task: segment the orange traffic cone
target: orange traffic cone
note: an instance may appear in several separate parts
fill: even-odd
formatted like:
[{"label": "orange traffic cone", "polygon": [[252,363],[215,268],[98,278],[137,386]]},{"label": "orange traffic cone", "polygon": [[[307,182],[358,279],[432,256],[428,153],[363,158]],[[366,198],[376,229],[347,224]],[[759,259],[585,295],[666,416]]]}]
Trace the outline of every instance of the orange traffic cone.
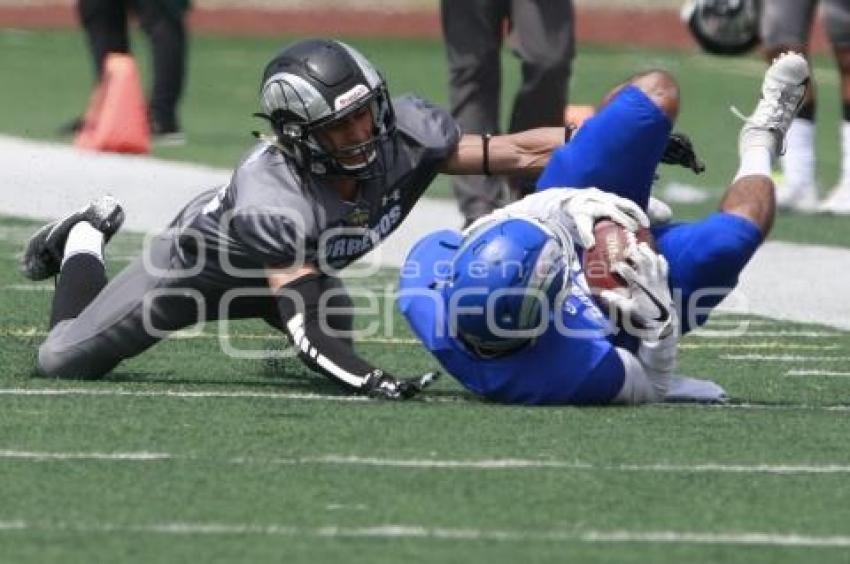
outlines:
[{"label": "orange traffic cone", "polygon": [[564,111],[564,118],[565,124],[572,124],[578,127],[580,127],[584,122],[595,114],[595,108],[590,105],[568,105]]},{"label": "orange traffic cone", "polygon": [[91,97],[82,127],[75,139],[75,146],[92,150],[131,153],[149,153],[151,144],[151,138],[147,115],[147,109],[137,68],[132,56],[120,53],[111,53],[107,55],[101,80]]}]

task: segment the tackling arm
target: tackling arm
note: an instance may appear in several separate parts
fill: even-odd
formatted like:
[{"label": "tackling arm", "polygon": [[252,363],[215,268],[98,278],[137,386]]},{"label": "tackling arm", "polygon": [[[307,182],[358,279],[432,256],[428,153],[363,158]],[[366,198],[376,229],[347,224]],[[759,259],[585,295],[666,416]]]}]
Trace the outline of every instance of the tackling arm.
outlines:
[{"label": "tackling arm", "polygon": [[323,276],[313,264],[287,269],[267,268],[268,283],[271,290],[276,294],[279,312],[288,337],[299,350],[299,358],[308,366],[351,390],[386,399],[406,399],[417,394],[436,378],[436,373],[430,373],[408,380],[399,380],[375,367],[358,356],[350,345],[343,339],[324,330],[328,323],[322,323],[321,299],[322,289],[320,281]]},{"label": "tackling arm", "polygon": [[488,139],[481,135],[473,134],[463,135],[456,149],[449,157],[440,172],[455,175],[476,175],[485,174],[519,176],[535,176],[540,174],[548,162],[552,152],[566,142],[565,127],[538,128],[511,134],[493,136]]}]

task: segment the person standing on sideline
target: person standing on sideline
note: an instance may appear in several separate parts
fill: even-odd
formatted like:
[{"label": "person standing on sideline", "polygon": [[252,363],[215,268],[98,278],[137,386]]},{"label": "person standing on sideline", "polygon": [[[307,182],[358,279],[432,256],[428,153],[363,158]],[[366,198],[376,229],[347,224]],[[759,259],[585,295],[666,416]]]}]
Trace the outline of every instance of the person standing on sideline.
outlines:
[{"label": "person standing on sideline", "polygon": [[[506,21],[513,51],[521,61],[522,83],[514,101],[509,127],[509,133],[542,126],[563,125],[563,115],[575,48],[573,0],[441,0],[441,16],[450,73],[450,112],[466,133],[497,134],[500,130],[499,124],[501,83],[500,53]],[[454,178],[453,189],[467,224],[505,204],[507,199],[507,187],[505,179],[489,176],[463,176]],[[534,190],[533,184],[515,183],[520,195]]]},{"label": "person standing on sideline", "polygon": [[[130,53],[128,26],[128,19],[131,12],[137,16],[143,31],[149,40],[152,51],[153,79],[149,102],[149,119],[154,142],[160,145],[181,145],[185,143],[185,136],[179,123],[177,107],[184,89],[187,54],[187,33],[185,23],[185,16],[191,0],[77,0],[78,15],[87,37],[98,81],[102,75],[105,58],[108,53]],[[61,128],[60,132],[64,134],[75,134],[83,124],[79,117]]]}]

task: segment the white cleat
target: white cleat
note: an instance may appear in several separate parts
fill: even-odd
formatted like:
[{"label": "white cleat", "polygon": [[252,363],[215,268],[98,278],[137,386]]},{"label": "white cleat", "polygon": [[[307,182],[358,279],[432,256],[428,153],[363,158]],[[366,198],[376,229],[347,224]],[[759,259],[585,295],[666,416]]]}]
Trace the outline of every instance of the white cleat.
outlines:
[{"label": "white cleat", "polygon": [[850,215],[850,179],[836,186],[825,200],[818,207],[818,211],[825,213],[829,213],[839,215]]},{"label": "white cleat", "polygon": [[742,148],[748,146],[764,146],[770,149],[773,155],[780,154],[783,149],[784,137],[803,101],[810,79],[809,63],[800,55],[792,52],[782,54],[775,59],[765,74],[762,86],[762,96],[753,113],[748,117],[744,117],[745,124],[741,131],[739,143]]},{"label": "white cleat", "polygon": [[45,225],[33,234],[28,241],[22,257],[20,269],[24,276],[35,281],[46,279],[59,273],[68,234],[75,225],[86,220],[96,229],[103,233],[105,243],[117,232],[124,220],[124,210],[116,198],[107,195],[93,201],[83,208],[66,216]]}]

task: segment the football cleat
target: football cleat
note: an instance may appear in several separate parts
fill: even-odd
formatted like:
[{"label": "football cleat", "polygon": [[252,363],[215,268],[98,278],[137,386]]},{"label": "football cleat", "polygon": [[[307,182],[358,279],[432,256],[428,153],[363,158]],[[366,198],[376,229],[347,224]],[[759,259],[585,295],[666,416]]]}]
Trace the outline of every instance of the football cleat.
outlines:
[{"label": "football cleat", "polygon": [[733,107],[734,112],[745,121],[739,140],[740,148],[751,146],[766,146],[774,155],[783,153],[784,137],[803,101],[810,81],[809,66],[805,58],[796,53],[788,52],[777,57],[765,73],[762,88],[762,96],[753,113],[748,117],[743,116]]},{"label": "football cleat", "polygon": [[103,234],[105,243],[117,232],[124,220],[124,210],[116,198],[107,195],[99,198],[77,211],[43,226],[32,235],[28,241],[21,260],[21,271],[28,279],[36,281],[46,279],[59,273],[66,241],[70,230],[80,222],[86,221]]},{"label": "football cleat", "polygon": [[819,206],[817,211],[839,215],[850,215],[850,181],[845,181],[834,188],[827,198]]}]

